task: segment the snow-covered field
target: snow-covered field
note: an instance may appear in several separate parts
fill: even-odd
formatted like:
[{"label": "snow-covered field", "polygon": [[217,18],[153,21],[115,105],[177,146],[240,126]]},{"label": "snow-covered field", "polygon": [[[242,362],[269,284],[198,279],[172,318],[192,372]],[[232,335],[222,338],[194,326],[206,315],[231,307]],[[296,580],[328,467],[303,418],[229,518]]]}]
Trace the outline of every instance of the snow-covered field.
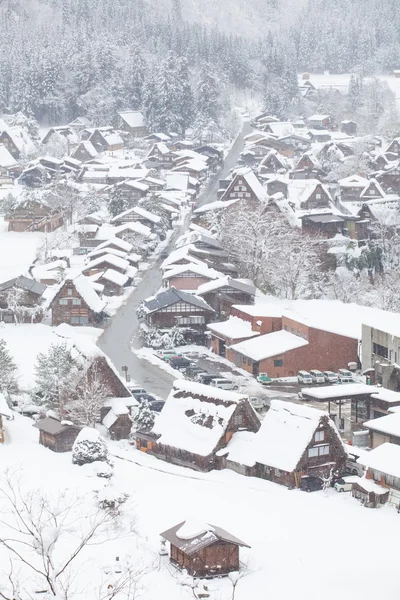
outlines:
[{"label": "snow-covered field", "polygon": [[[130,494],[133,501],[132,515],[137,514],[137,536],[123,536],[104,545],[91,547],[89,558],[103,564],[112,561],[117,554],[122,559],[129,554],[146,562],[152,574],[143,579],[143,600],[177,600],[193,597],[191,589],[181,585],[182,577],[169,567],[167,557],[158,557],[159,532],[191,516],[223,527],[250,545],[250,549],[241,551],[245,576],[239,581],[236,591],[236,600],[273,598],[277,600],[315,600],[322,597],[327,600],[358,598],[369,600],[398,597],[400,592],[398,572],[397,541],[400,534],[400,520],[396,510],[387,507],[377,510],[364,508],[348,494],[339,494],[332,490],[308,494],[226,471],[203,474],[167,464],[145,455],[124,444],[110,443],[112,453],[122,455],[126,460],[115,459],[115,474],[111,485]],[[55,454],[37,444],[37,434],[29,419],[17,416],[14,422],[6,422],[7,443],[0,448],[0,471],[19,463],[23,474],[24,486],[34,488],[38,486],[53,496],[60,490],[78,490],[89,498],[93,489],[102,487],[104,480],[88,477],[84,468],[71,465],[71,453]],[[208,582],[212,600],[227,600],[233,598],[229,578]],[[90,580],[94,566],[90,561],[86,564],[85,575]],[[6,564],[5,551],[0,550],[0,565]]]},{"label": "snow-covered field", "polygon": [[27,275],[28,270],[36,256],[37,248],[44,242],[46,234],[38,232],[28,232],[24,233],[7,231],[8,223],[4,222],[3,218],[0,218],[0,282],[6,281],[22,274]]}]

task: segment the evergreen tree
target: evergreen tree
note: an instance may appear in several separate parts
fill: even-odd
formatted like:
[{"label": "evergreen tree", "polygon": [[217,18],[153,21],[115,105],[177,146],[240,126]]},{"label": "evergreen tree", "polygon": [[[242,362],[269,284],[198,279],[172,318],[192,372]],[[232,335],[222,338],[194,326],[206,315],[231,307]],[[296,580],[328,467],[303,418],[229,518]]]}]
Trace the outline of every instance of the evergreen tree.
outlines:
[{"label": "evergreen tree", "polygon": [[58,344],[51,344],[47,353],[38,353],[35,367],[35,401],[47,408],[52,409],[59,412],[60,416],[64,418],[67,405],[78,380],[78,366],[72,355],[70,350],[65,342]]},{"label": "evergreen tree", "polygon": [[86,427],[81,430],[76,439],[72,451],[72,463],[81,466],[85,464],[89,464],[97,461],[111,463],[107,446],[105,442],[96,429]]},{"label": "evergreen tree", "polygon": [[177,64],[176,83],[178,87],[177,100],[177,113],[181,131],[183,136],[185,135],[185,131],[193,123],[194,109],[194,96],[190,81],[188,60],[185,58],[180,58]]},{"label": "evergreen tree", "polygon": [[0,338],[0,392],[7,397],[18,392],[17,375],[16,377],[17,368],[8,350],[5,340]]},{"label": "evergreen tree", "polygon": [[122,193],[117,187],[111,192],[108,204],[108,210],[110,214],[114,217],[126,210],[128,207],[127,202]]},{"label": "evergreen tree", "polygon": [[158,110],[156,116],[155,126],[157,131],[166,133],[173,132],[178,132],[181,128],[180,126],[178,96],[179,92],[179,87],[176,57],[170,52],[168,56],[162,65],[160,69],[156,86],[156,90],[158,102]]},{"label": "evergreen tree", "polygon": [[142,429],[147,430],[151,430],[154,424],[154,414],[151,410],[148,401],[142,401],[139,407],[137,412],[133,418],[132,431],[138,431]]}]

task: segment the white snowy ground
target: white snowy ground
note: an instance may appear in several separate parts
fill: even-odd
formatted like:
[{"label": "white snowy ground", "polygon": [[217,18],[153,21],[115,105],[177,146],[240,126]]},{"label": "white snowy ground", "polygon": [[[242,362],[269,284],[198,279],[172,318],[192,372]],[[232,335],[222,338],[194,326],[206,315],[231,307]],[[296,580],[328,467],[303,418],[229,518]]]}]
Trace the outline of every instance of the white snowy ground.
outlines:
[{"label": "white snowy ground", "polygon": [[[236,590],[236,600],[263,600],[270,597],[276,600],[316,600],[322,597],[326,600],[361,598],[368,600],[400,597],[397,543],[400,533],[400,517],[393,508],[365,509],[348,494],[339,494],[330,489],[326,497],[322,491],[309,494],[226,471],[203,474],[167,464],[137,451],[122,443],[109,443],[113,452],[124,456],[126,460],[115,459],[115,473],[112,485],[131,494],[136,515],[138,537],[127,536],[90,549],[89,560],[79,577],[88,581],[97,575],[96,566],[112,561],[115,556],[140,555],[152,572],[144,578],[143,600],[177,600],[193,597],[191,590],[181,586],[181,577],[168,567],[168,559],[157,555],[160,532],[191,515],[223,527],[250,545],[250,550],[241,550],[241,559],[247,566]],[[36,444],[37,434],[29,419],[17,416],[14,422],[6,422],[7,443],[0,448],[0,471],[19,463],[23,473],[23,482],[27,489],[39,487],[53,495],[59,490],[78,488],[90,500],[90,491],[103,485],[103,480],[86,476],[85,468],[71,465],[71,454],[55,454]],[[229,579],[210,581],[211,600],[230,600],[232,591]],[[5,563],[5,551],[0,549],[0,565]],[[84,600],[93,600],[88,593]]]},{"label": "white snowy ground", "polygon": [[44,242],[46,234],[38,232],[7,232],[8,225],[1,216],[0,218],[0,283],[21,275],[28,275],[28,270],[36,256],[37,248]]}]

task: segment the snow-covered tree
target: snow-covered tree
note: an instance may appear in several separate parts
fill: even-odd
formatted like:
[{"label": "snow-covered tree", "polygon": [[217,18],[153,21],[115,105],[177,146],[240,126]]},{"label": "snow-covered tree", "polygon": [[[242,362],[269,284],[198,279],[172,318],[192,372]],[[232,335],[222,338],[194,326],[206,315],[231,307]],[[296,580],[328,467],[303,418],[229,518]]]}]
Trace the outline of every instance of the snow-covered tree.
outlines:
[{"label": "snow-covered tree", "polygon": [[67,406],[71,398],[71,393],[75,389],[79,372],[79,365],[72,355],[71,350],[65,342],[51,344],[47,353],[38,353],[35,367],[35,393],[34,398],[36,402],[50,409],[58,411],[61,417],[65,417]]},{"label": "snow-covered tree", "polygon": [[85,464],[89,464],[97,461],[111,463],[107,446],[97,429],[86,427],[81,430],[76,439],[72,451],[72,463],[81,466]]},{"label": "snow-covered tree", "polygon": [[79,381],[76,386],[75,390],[71,391],[71,399],[67,406],[68,417],[75,423],[88,427],[94,427],[100,421],[100,412],[106,399],[111,395],[109,387],[99,371],[95,362],[91,361],[87,361],[79,371]]},{"label": "snow-covered tree", "polygon": [[17,368],[7,347],[7,343],[4,339],[0,338],[0,392],[7,397],[18,392],[17,373]]},{"label": "snow-covered tree", "polygon": [[153,427],[155,418],[154,414],[151,410],[148,402],[144,400],[141,403],[138,410],[134,416],[132,420],[132,431],[134,432],[142,429],[149,430]]}]

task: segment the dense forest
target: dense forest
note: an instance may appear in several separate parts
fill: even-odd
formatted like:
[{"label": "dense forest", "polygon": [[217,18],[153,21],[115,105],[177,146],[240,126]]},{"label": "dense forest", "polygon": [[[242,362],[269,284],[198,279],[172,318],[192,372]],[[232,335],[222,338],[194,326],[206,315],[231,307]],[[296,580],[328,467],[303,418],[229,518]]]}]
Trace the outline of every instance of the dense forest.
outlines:
[{"label": "dense forest", "polygon": [[[63,123],[78,115],[86,115],[96,124],[106,124],[117,110],[128,108],[145,110],[151,129],[182,131],[194,122],[200,127],[223,128],[236,91],[245,90],[258,97],[279,116],[284,116],[297,90],[296,73],[301,70],[344,72],[353,71],[362,75],[398,67],[400,22],[400,4],[394,0],[307,0],[298,3],[295,20],[287,18],[293,3],[288,0],[257,0],[253,12],[242,13],[254,20],[255,30],[264,35],[248,35],[248,28],[240,28],[241,0],[222,2],[216,20],[194,23],[184,0],[25,0],[3,0],[0,7],[0,111],[21,111],[46,123]],[[223,16],[227,5],[237,7],[238,18],[233,33],[227,33]],[[192,0],[190,6],[199,9],[203,0]],[[367,15],[360,25],[359,14]]]}]

